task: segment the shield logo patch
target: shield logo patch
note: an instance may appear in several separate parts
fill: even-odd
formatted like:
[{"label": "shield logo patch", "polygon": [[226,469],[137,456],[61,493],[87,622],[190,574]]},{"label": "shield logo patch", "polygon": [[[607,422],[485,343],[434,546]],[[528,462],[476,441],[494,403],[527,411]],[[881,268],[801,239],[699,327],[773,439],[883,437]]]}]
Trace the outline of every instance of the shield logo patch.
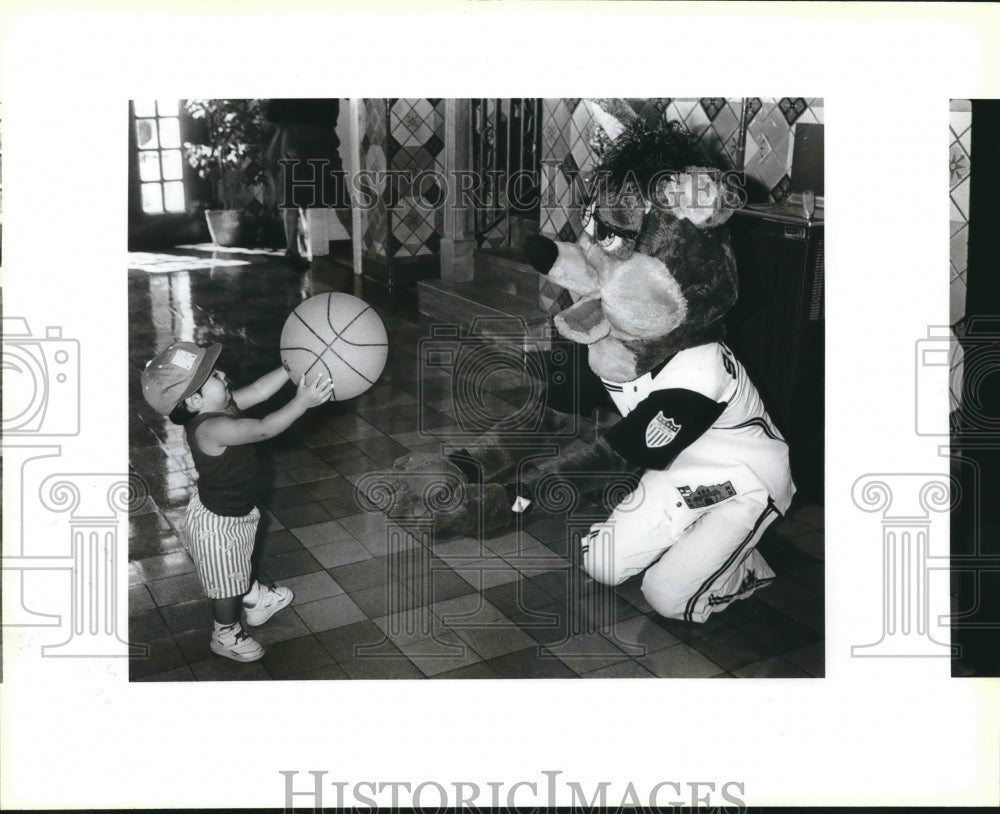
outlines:
[{"label": "shield logo patch", "polygon": [[661,410],[648,424],[645,433],[645,440],[648,448],[659,448],[668,444],[676,437],[682,426],[670,418],[666,418]]}]

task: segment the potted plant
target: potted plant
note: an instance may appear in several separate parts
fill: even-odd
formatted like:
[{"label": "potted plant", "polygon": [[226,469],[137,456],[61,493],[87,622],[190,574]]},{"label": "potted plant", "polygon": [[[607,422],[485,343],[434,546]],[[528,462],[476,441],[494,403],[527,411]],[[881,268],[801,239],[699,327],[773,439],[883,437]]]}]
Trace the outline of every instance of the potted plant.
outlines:
[{"label": "potted plant", "polygon": [[264,118],[256,100],[240,99],[190,99],[185,102],[186,111],[201,127],[201,141],[183,143],[189,164],[207,184],[209,198],[205,211],[206,219],[213,242],[221,246],[237,245],[240,241],[247,209],[259,214],[264,207],[264,190],[270,180],[266,160],[267,141],[271,126]]}]

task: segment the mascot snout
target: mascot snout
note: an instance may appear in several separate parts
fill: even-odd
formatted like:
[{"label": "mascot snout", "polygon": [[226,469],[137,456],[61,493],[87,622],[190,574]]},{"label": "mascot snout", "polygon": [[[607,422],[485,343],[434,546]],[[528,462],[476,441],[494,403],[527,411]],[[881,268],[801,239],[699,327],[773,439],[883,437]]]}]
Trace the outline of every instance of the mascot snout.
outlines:
[{"label": "mascot snout", "polygon": [[524,249],[526,259],[536,271],[547,276],[556,284],[581,297],[587,297],[596,293],[599,288],[597,269],[587,262],[584,249],[578,244],[556,242],[539,235],[532,235],[525,240]]}]

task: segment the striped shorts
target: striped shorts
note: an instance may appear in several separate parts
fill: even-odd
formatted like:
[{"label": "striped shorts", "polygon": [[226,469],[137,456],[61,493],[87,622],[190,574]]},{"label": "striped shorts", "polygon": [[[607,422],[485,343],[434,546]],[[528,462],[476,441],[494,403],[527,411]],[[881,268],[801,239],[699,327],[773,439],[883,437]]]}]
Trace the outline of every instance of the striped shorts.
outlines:
[{"label": "striped shorts", "polygon": [[244,595],[251,586],[251,560],[260,513],[257,507],[245,516],[225,516],[217,514],[204,507],[196,490],[189,503],[186,516],[187,548],[194,561],[205,595],[212,600]]}]

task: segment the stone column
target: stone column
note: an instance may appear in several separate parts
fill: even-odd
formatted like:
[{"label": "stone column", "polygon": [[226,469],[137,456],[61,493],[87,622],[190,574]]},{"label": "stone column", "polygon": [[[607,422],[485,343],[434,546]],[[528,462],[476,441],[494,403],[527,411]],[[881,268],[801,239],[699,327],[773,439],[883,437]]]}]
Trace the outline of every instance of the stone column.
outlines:
[{"label": "stone column", "polygon": [[444,164],[448,193],[444,202],[444,232],[441,243],[441,279],[459,281],[471,280],[473,276],[473,254],[476,244],[471,225],[473,213],[471,208],[462,199],[462,180],[471,170],[470,140],[471,136],[471,101],[467,99],[446,99],[445,104],[445,131]]},{"label": "stone column", "polygon": [[355,200],[362,209],[363,238],[362,273],[369,290],[399,293],[414,289],[419,280],[440,276],[440,247],[443,229],[439,177],[443,174],[444,122],[441,99],[383,99],[367,98],[362,100],[361,119],[359,193]]}]

